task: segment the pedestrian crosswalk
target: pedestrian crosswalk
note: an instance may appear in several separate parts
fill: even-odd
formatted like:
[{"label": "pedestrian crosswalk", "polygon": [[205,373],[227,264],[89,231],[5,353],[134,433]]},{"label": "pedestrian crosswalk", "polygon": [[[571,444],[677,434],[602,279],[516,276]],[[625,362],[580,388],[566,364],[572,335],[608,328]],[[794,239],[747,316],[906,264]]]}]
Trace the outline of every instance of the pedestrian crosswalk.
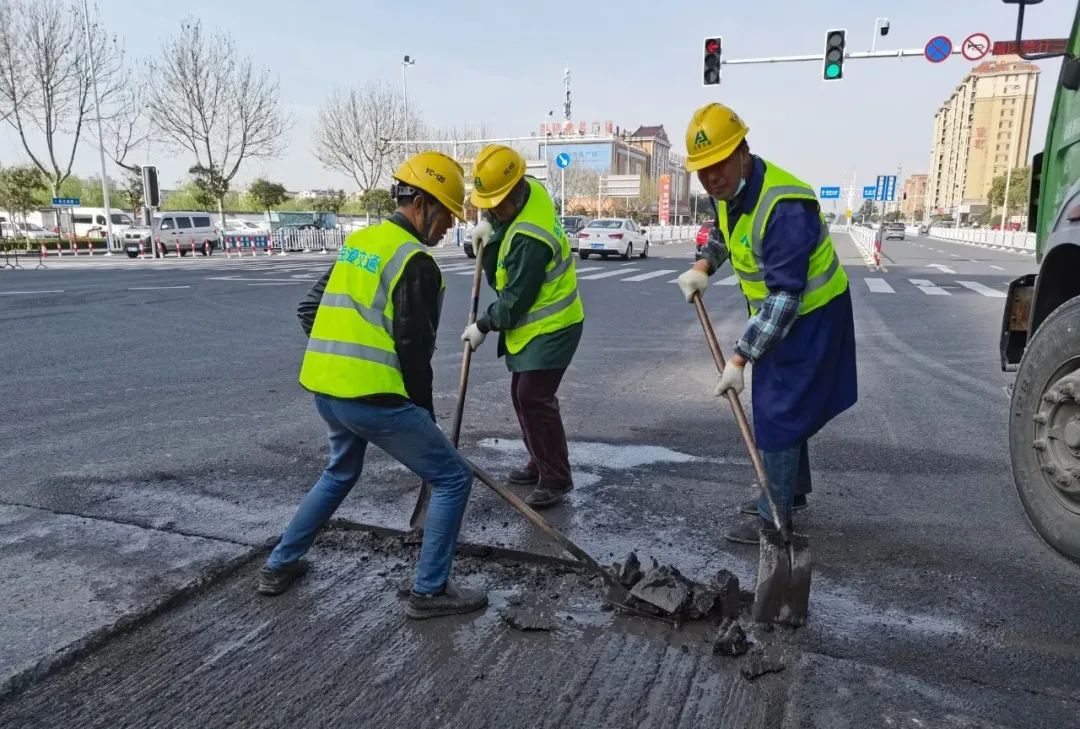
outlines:
[{"label": "pedestrian crosswalk", "polygon": [[[940,281],[935,281],[919,278],[905,279],[916,291],[925,295],[934,296],[951,296],[954,290],[962,288],[985,297],[994,298],[1005,298],[1007,295],[1004,290],[992,287],[980,282],[968,280]],[[889,282],[882,278],[867,277],[863,279],[869,292],[875,294],[896,294],[897,290]],[[901,285],[904,279],[894,281]]]}]

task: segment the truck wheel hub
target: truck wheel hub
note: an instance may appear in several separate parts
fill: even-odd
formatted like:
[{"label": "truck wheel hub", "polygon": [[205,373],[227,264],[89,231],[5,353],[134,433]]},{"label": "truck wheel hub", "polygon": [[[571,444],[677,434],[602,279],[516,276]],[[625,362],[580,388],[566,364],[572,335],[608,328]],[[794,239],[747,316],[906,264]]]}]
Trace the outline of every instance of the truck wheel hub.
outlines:
[{"label": "truck wheel hub", "polygon": [[1052,383],[1043,395],[1040,408],[1034,417],[1035,433],[1034,447],[1046,482],[1068,500],[1080,505],[1080,372],[1073,372]]}]

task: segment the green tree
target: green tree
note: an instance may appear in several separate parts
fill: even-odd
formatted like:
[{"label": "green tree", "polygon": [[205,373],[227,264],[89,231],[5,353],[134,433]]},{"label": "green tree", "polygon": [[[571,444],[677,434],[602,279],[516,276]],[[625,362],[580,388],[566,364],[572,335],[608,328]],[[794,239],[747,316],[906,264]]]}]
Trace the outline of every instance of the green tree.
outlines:
[{"label": "green tree", "polygon": [[36,166],[25,165],[0,170],[0,207],[25,221],[27,214],[39,206],[38,195],[47,189],[46,182],[44,176]]},{"label": "green tree", "polygon": [[380,219],[385,215],[391,214],[396,208],[396,202],[390,194],[388,190],[382,189],[374,189],[364,192],[360,199],[360,206],[364,213],[371,215],[375,215]]},{"label": "green tree", "polygon": [[269,181],[263,178],[258,178],[251,183],[248,189],[248,195],[261,209],[266,211],[269,219],[270,210],[274,207],[280,205],[289,199],[286,189],[282,184]]},{"label": "green tree", "polygon": [[133,216],[136,214],[137,210],[143,206],[143,191],[142,176],[140,172],[125,169],[127,173],[125,176],[124,185],[119,191],[119,198],[132,212]]},{"label": "green tree", "polygon": [[221,216],[221,222],[224,223],[224,201],[229,189],[229,180],[214,166],[205,166],[201,164],[196,164],[189,169],[196,193],[196,201],[202,209],[209,209],[216,205]]},{"label": "green tree", "polygon": [[[1026,208],[1028,197],[1030,168],[1026,167],[1013,168],[1009,187],[1008,214],[1013,214]],[[1004,203],[1006,176],[1002,175],[993,179],[988,195],[988,202],[994,208],[1001,208]]]},{"label": "green tree", "polygon": [[327,212],[336,215],[340,214],[345,204],[345,196],[344,191],[339,190],[328,195],[322,196],[315,199],[314,204],[315,211],[320,212]]}]

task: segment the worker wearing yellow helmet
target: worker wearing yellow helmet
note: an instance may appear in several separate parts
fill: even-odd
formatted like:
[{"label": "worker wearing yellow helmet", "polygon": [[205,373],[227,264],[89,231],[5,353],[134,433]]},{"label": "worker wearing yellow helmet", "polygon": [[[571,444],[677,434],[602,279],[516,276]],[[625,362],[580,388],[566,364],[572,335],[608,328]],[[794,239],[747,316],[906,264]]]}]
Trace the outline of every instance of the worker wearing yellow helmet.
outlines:
[{"label": "worker wearing yellow helmet", "polygon": [[504,356],[511,374],[511,396],[530,461],[508,474],[510,484],[534,487],[525,500],[536,509],[557,505],[573,487],[566,437],[556,393],[581,339],[584,317],[569,240],[561,225],[553,202],[543,184],[525,174],[525,160],[517,151],[497,143],[484,148],[476,158],[471,203],[487,213],[473,233],[474,248],[482,259],[487,279],[499,296],[461,336],[475,351],[490,330],[500,332],[498,356]]},{"label": "worker wearing yellow helmet", "polygon": [[[750,320],[715,387],[714,395],[743,390],[745,364],[753,363],[753,403],[754,431],[781,520],[791,524],[793,511],[806,507],[811,487],[808,440],[831,419],[853,405],[857,398],[854,326],[848,282],[812,187],[784,169],[751,153],[747,140],[748,127],[733,110],[715,102],[696,110],[686,131],[687,169],[695,173],[714,203],[716,227],[692,268],[677,279],[688,302],[708,291],[708,278],[729,260],[750,310]],[[726,534],[731,541],[757,545],[760,530],[773,522],[764,496],[742,505],[740,511],[753,516]]]},{"label": "worker wearing yellow helmet", "polygon": [[301,504],[259,575],[258,592],[270,595],[282,593],[306,568],[302,558],[320,530],[359,479],[368,443],[375,444],[431,485],[432,492],[415,581],[406,614],[419,619],[479,610],[488,602],[485,593],[460,588],[449,579],[452,557],[473,478],[471,468],[434,422],[431,367],[444,285],[438,265],[426,249],[442,240],[454,217],[463,218],[465,186],[461,165],[439,152],[422,152],[407,159],[396,171],[391,192],[398,209],[387,221],[349,234],[334,264],[299,308],[300,321],[309,337],[299,379],[302,386],[314,393],[316,408],[329,430],[330,462]]}]

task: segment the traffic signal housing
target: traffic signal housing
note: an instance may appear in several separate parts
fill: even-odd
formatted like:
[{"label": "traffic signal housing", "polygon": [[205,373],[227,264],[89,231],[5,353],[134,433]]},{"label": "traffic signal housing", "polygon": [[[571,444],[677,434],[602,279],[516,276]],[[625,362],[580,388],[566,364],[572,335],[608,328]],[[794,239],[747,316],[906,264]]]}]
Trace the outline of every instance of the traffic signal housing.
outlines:
[{"label": "traffic signal housing", "polygon": [[142,166],[143,198],[145,207],[156,208],[160,206],[160,193],[158,183],[158,171],[156,166]]},{"label": "traffic signal housing", "polygon": [[704,39],[704,46],[703,69],[703,86],[708,86],[719,85],[721,77],[721,66],[722,38],[718,37]]},{"label": "traffic signal housing", "polygon": [[839,80],[843,78],[843,69],[845,58],[846,30],[841,29],[827,31],[823,69],[823,80],[828,81]]}]

